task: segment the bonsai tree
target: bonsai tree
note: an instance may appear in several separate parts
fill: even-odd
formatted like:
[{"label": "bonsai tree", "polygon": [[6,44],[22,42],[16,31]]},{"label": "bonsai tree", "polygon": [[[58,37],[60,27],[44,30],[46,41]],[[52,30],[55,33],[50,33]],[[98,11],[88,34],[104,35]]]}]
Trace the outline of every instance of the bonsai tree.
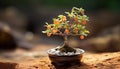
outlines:
[{"label": "bonsai tree", "polygon": [[72,12],[65,12],[65,15],[58,15],[58,16],[57,18],[53,18],[53,22],[54,23],[50,24],[46,22],[46,26],[45,24],[46,30],[41,32],[48,34],[46,35],[49,37],[52,35],[56,35],[63,36],[64,38],[64,44],[65,45],[61,46],[57,49],[55,50],[59,50],[61,52],[76,52],[76,50],[68,45],[68,36],[78,36],[81,38],[79,39],[84,39],[89,33],[88,29],[87,31],[85,24],[86,25],[89,20],[88,21],[88,17],[84,14],[84,9],[75,7],[73,7],[71,11]]}]

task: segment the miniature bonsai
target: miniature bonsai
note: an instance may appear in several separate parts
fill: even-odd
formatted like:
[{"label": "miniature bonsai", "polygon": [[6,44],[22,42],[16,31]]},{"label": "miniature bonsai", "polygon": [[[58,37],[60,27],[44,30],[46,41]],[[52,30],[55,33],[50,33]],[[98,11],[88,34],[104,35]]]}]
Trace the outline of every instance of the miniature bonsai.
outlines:
[{"label": "miniature bonsai", "polygon": [[68,41],[68,36],[78,36],[81,38],[79,39],[84,39],[89,33],[90,32],[86,29],[86,25],[89,20],[88,21],[88,17],[84,14],[84,9],[75,7],[73,7],[71,11],[72,12],[65,12],[65,15],[58,15],[58,18],[53,18],[53,22],[54,23],[50,24],[46,22],[46,26],[45,24],[46,30],[41,32],[48,34],[46,35],[49,37],[52,35],[56,35],[63,36],[64,38],[64,42],[63,46],[61,46],[55,49],[58,50],[61,52],[67,52],[65,53],[69,52],[73,52],[75,53],[76,51],[77,50],[69,46]]}]

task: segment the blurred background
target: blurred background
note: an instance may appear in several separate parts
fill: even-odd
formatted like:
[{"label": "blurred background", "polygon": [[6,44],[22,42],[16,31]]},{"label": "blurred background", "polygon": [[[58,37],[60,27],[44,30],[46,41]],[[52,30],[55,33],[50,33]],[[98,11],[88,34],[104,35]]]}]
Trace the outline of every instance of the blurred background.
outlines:
[{"label": "blurred background", "polygon": [[[84,39],[86,40],[81,40],[80,41],[79,36],[73,37],[70,36],[69,38],[70,46],[77,47],[84,49],[87,51],[98,52],[111,52],[120,51],[120,0],[0,0],[0,50],[3,52],[7,50],[8,51],[9,50],[16,51],[21,53],[21,51],[40,51],[39,53],[39,55],[41,51],[45,52],[47,49],[55,47],[63,44],[63,38],[60,36],[53,36],[48,38],[46,35],[47,34],[42,34],[41,30],[45,30],[44,26],[45,22],[52,23],[52,18],[57,17],[57,15],[62,14],[64,14],[65,11],[71,11],[71,8],[75,6],[76,7],[81,7],[85,9],[85,13],[89,16],[89,20],[90,20],[87,25],[87,27],[90,31],[91,32],[89,36]],[[3,54],[5,56],[10,57],[10,56]],[[20,50],[17,49],[19,48]]]}]

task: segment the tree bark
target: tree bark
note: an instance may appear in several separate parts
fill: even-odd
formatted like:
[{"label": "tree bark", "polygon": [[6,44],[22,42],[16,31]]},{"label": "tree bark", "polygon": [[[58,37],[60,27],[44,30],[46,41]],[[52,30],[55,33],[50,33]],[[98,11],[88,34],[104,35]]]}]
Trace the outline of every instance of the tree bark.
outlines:
[{"label": "tree bark", "polygon": [[68,46],[68,36],[66,34],[64,37],[64,46]]}]

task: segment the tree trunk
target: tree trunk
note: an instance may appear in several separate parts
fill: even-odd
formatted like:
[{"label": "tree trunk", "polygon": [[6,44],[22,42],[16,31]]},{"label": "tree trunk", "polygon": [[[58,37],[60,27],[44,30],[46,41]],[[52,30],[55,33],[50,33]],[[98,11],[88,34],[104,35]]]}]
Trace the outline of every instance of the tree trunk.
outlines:
[{"label": "tree trunk", "polygon": [[68,35],[65,35],[64,38],[64,45],[59,48],[58,50],[60,50],[62,52],[75,52],[77,51],[73,48],[69,46],[68,39]]},{"label": "tree trunk", "polygon": [[66,34],[64,37],[64,46],[69,46],[68,41],[68,36]]}]

